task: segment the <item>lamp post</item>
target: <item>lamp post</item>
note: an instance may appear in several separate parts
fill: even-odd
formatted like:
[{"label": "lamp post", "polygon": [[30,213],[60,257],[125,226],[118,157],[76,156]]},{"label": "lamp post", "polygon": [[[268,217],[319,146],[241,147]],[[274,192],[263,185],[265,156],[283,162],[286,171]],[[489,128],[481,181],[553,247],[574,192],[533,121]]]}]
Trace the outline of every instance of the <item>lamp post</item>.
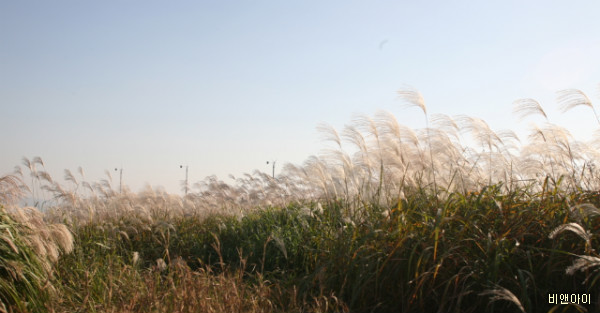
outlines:
[{"label": "lamp post", "polygon": [[115,171],[119,170],[120,174],[119,185],[119,193],[122,193],[122,175],[123,169],[121,166],[120,170],[117,168],[115,168]]},{"label": "lamp post", "polygon": [[[275,168],[276,161],[272,161],[272,177],[275,178],[274,176]],[[268,166],[269,162],[269,161],[267,161],[266,163]]]},{"label": "lamp post", "polygon": [[[188,190],[188,167],[186,164],[185,169],[186,169],[185,178],[185,184],[184,188],[185,196],[187,196]],[[180,168],[183,168],[183,165],[180,165]]]}]

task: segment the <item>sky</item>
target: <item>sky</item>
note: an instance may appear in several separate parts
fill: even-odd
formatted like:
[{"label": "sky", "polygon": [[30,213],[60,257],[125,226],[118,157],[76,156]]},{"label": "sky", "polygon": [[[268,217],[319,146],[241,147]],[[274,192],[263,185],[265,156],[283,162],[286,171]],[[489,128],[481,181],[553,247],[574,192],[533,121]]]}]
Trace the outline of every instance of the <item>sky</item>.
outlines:
[{"label": "sky", "polygon": [[599,126],[584,107],[562,114],[557,110],[556,91],[571,88],[581,89],[597,104],[600,100],[600,1],[162,1],[23,1],[0,1],[0,175],[11,173],[24,157],[41,156],[53,178],[62,177],[64,168],[74,171],[81,165],[89,182],[104,178],[104,171],[123,168],[123,182],[136,192],[148,184],[178,194],[186,172],[179,165],[188,165],[190,185],[212,174],[227,181],[229,173],[237,177],[258,170],[270,173],[272,168],[265,162],[276,160],[276,174],[284,163],[300,164],[326,147],[315,126],[325,122],[340,130],[358,114],[372,115],[381,109],[394,113],[400,123],[416,128],[424,127],[424,116],[415,108],[407,108],[395,92],[402,88],[415,88],[422,93],[429,113],[480,117],[494,129],[525,131],[529,125],[512,114],[513,102],[520,98],[535,98],[544,106],[551,120],[568,128],[576,136],[587,136]]}]

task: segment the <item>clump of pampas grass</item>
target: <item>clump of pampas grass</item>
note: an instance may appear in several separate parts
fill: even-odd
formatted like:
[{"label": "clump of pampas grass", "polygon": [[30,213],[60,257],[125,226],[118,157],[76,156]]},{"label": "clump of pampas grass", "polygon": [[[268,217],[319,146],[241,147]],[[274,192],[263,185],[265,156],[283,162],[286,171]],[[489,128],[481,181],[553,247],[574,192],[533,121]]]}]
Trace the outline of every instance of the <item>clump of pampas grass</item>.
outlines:
[{"label": "clump of pampas grass", "polygon": [[73,236],[64,224],[56,224],[46,223],[43,218],[43,214],[34,208],[25,208],[8,210],[0,206],[0,265],[0,312],[35,312],[44,307],[44,303],[56,291],[50,281],[53,274],[53,266],[58,260],[61,253],[70,253],[73,248]]}]

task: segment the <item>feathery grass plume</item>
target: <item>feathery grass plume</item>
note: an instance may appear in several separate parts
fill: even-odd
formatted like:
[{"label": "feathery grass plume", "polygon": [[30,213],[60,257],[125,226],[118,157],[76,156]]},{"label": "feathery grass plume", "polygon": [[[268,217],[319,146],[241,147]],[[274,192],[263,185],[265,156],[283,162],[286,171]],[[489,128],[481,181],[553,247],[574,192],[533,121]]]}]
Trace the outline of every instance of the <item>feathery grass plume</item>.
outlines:
[{"label": "feathery grass plume", "polygon": [[569,208],[569,212],[572,214],[580,221],[584,218],[590,217],[593,216],[600,216],[600,210],[594,205],[590,203],[581,203],[583,204],[578,204]]},{"label": "feathery grass plume", "polygon": [[497,135],[499,139],[500,137],[501,148],[504,148],[506,152],[506,150],[511,150],[518,151],[518,145],[521,141],[517,134],[513,131],[508,129],[503,129],[498,131],[497,130]]},{"label": "feathery grass plume", "polygon": [[377,182],[375,177],[379,177],[380,163],[381,160],[377,158],[377,147],[370,147],[370,143],[361,132],[358,127],[351,125],[346,125],[342,133],[342,137],[354,145],[354,147],[358,149],[354,154],[353,158],[354,170],[353,174],[363,179],[355,187],[355,191],[359,198],[364,200],[369,198],[376,193],[376,188],[372,185]]},{"label": "feathery grass plume", "polygon": [[593,109],[592,101],[580,90],[576,89],[567,89],[563,90],[557,92],[558,96],[557,97],[558,102],[562,111],[566,112],[571,109],[578,106],[585,106],[589,107]]},{"label": "feathery grass plume", "polygon": [[132,257],[132,265],[135,266],[138,264],[139,260],[139,253],[138,251],[134,251]]},{"label": "feathery grass plume", "polygon": [[66,169],[64,171],[65,175],[64,176],[65,181],[69,181],[72,182],[75,186],[79,185],[78,181],[77,180],[70,170]]},{"label": "feathery grass plume", "polygon": [[332,184],[332,178],[325,162],[321,159],[315,156],[311,156],[306,160],[304,164],[304,168],[307,173],[306,177],[308,178],[310,182],[319,186],[324,194],[325,199],[330,200],[337,198],[337,190],[335,190],[335,184]]},{"label": "feathery grass plume", "polygon": [[43,288],[44,281],[48,276],[48,272],[41,264],[36,255],[28,244],[23,239],[22,231],[24,226],[19,223],[0,204],[0,249],[0,269],[0,304],[5,308],[4,312],[20,311],[24,312],[33,309],[46,299],[47,295]]},{"label": "feathery grass plume", "polygon": [[406,126],[399,124],[396,118],[393,114],[383,111],[379,111],[376,116],[382,135],[389,141],[394,141],[401,145],[404,144],[410,144],[415,147],[419,147],[419,138],[414,130]]},{"label": "feathery grass plume", "polygon": [[490,297],[492,302],[500,300],[503,300],[508,301],[514,304],[518,307],[521,312],[525,313],[525,310],[519,299],[509,290],[503,287],[499,287],[491,290],[487,290],[479,294],[479,295],[483,296],[488,295],[492,296]]},{"label": "feathery grass plume", "polygon": [[533,115],[539,115],[543,116],[547,121],[548,118],[545,112],[539,102],[534,99],[528,98],[520,99],[513,102],[514,106],[513,111],[514,114],[518,115],[520,121],[528,116]]},{"label": "feathery grass plume", "polygon": [[416,89],[408,88],[405,88],[398,90],[397,93],[400,97],[401,98],[407,102],[409,106],[416,106],[420,108],[421,108],[425,115],[427,115],[427,110],[424,99],[420,92],[419,93]]},{"label": "feathery grass plume", "polygon": [[355,127],[351,125],[346,125],[342,132],[342,137],[346,140],[351,143],[357,148],[360,155],[359,159],[367,159],[369,152],[367,142],[365,138],[359,130]]},{"label": "feathery grass plume", "polygon": [[35,201],[37,201],[36,192],[36,187],[34,183],[34,180],[37,175],[37,170],[35,164],[38,162],[33,162],[28,159],[29,158],[23,157],[22,160],[22,164],[29,170],[29,174],[31,178],[31,184],[30,189],[32,197]]},{"label": "feathery grass plume", "polygon": [[46,183],[53,184],[54,182],[50,174],[45,171],[39,171],[38,173],[38,177],[44,180]]},{"label": "feathery grass plume", "polygon": [[380,141],[380,127],[376,121],[376,120],[364,114],[360,114],[353,119],[353,123],[363,132],[367,133],[368,137],[375,139],[374,143],[377,150],[383,150]]},{"label": "feathery grass plume", "polygon": [[460,144],[460,136],[459,131],[460,129],[458,123],[451,117],[447,115],[443,114],[433,114],[431,117],[432,124],[434,124],[436,129],[444,132],[448,136],[454,139],[458,146]]},{"label": "feathery grass plume", "polygon": [[[437,169],[436,173],[431,173],[436,175],[438,183],[442,186],[448,186],[451,180],[452,172],[452,168],[463,159],[462,153],[457,147],[447,133],[438,129],[431,129],[424,133],[424,136],[428,136],[427,141],[431,143],[430,151],[432,155],[436,156],[433,160],[432,164],[428,166],[431,167],[423,170],[431,172],[433,169]],[[439,195],[444,194],[440,192]]]},{"label": "feathery grass plume", "polygon": [[11,205],[15,204],[19,200],[24,196],[24,191],[22,187],[23,182],[18,176],[14,175],[7,175],[3,176],[0,176],[0,204]]},{"label": "feathery grass plume", "polygon": [[43,168],[45,165],[42,159],[40,158],[42,157],[37,156],[33,158],[32,161],[33,164],[38,164],[42,166]]},{"label": "feathery grass plume", "polygon": [[565,231],[570,231],[572,232],[581,238],[586,242],[586,251],[590,250],[591,244],[591,240],[592,234],[584,229],[580,224],[574,223],[567,223],[569,224],[564,224],[557,227],[550,233],[548,237],[553,240],[556,236]]},{"label": "feathery grass plume", "polygon": [[25,234],[24,240],[31,245],[40,258],[49,260],[43,266],[49,270],[52,263],[56,262],[60,253],[59,250],[66,254],[70,253],[73,249],[73,243],[74,239],[72,234],[64,224],[50,224],[45,222],[43,214],[35,208],[28,207],[26,208],[20,208],[12,211],[15,221],[16,221],[27,228],[22,232]]},{"label": "feathery grass plume", "polygon": [[156,269],[161,272],[165,271],[168,267],[164,260],[161,258],[160,258],[156,260]]},{"label": "feathery grass plume", "polygon": [[482,150],[477,160],[481,159],[487,162],[487,184],[491,186],[494,181],[493,169],[494,159],[493,157],[495,154],[493,150],[494,147],[498,151],[502,149],[504,145],[504,140],[496,132],[495,133],[483,119],[462,115],[457,118],[457,120],[462,129],[471,133],[476,143],[481,146]]},{"label": "feathery grass plume", "polygon": [[334,142],[341,150],[342,144],[341,139],[338,133],[334,127],[328,124],[324,123],[320,123],[317,127],[317,131],[323,136],[323,138],[327,143],[327,141]]},{"label": "feathery grass plume", "polygon": [[[51,224],[44,221],[42,213],[34,208],[22,208],[6,210],[0,205],[0,247],[2,251],[0,259],[0,286],[0,303],[8,305],[9,311],[30,312],[44,312],[48,301],[50,297],[56,297],[56,290],[51,280],[54,274],[55,265],[60,253],[66,254],[71,252],[73,248],[73,236],[64,224]],[[11,248],[6,250],[5,244]]]},{"label": "feathery grass plume", "polygon": [[35,170],[35,166],[34,162],[31,162],[28,158],[24,157],[22,159],[22,164],[27,167],[27,168],[30,172],[34,172]]},{"label": "feathery grass plume", "polygon": [[489,150],[493,147],[499,148],[497,147],[503,143],[501,138],[499,137],[497,133],[493,131],[485,121],[479,118],[472,117],[464,115],[459,115],[457,119],[458,124],[463,131],[471,133],[477,144],[481,145],[483,147],[487,146]]},{"label": "feathery grass plume", "polygon": [[288,254],[286,248],[285,243],[281,238],[281,236],[276,236],[278,235],[271,234],[271,238],[272,238],[276,246],[283,254],[286,260],[287,258],[288,260]]},{"label": "feathery grass plume", "polygon": [[577,255],[578,259],[574,261],[572,265],[568,267],[567,267],[566,271],[565,271],[567,275],[573,275],[575,272],[580,271],[585,271],[592,268],[600,266],[600,258],[594,257],[595,256],[583,255]]},{"label": "feathery grass plume", "polygon": [[[523,159],[536,159],[541,161],[542,167],[537,169],[540,174],[551,177],[556,182],[560,176],[570,177],[571,181],[571,187],[575,187],[577,183],[575,177],[575,164],[579,154],[571,147],[571,134],[564,128],[554,124],[546,123],[542,129],[534,125],[529,135],[529,144],[521,148],[521,155],[523,155]],[[523,168],[524,170],[533,171],[533,169]]]},{"label": "feathery grass plume", "polygon": [[[375,178],[378,182],[378,186],[376,187],[375,196],[380,200],[382,195],[384,180],[385,179],[384,172],[384,167],[385,165],[383,155],[384,150],[382,143],[379,127],[375,120],[365,115],[359,115],[354,119],[354,123],[361,129],[366,132],[369,137],[370,138],[375,140],[370,142],[372,142],[374,147],[374,153],[372,153],[373,162],[374,166],[370,170],[376,174]],[[374,165],[377,164],[377,167]]]},{"label": "feathery grass plume", "polygon": [[400,95],[399,96],[411,105],[420,107],[423,110],[425,117],[427,136],[428,140],[427,140],[429,151],[430,164],[431,168],[429,172],[430,172],[431,176],[431,180],[433,184],[433,191],[436,197],[438,197],[438,189],[436,177],[436,169],[433,155],[433,151],[432,144],[430,140],[431,137],[429,133],[430,129],[429,124],[429,118],[425,104],[423,96],[417,91],[413,89],[408,88],[406,89],[402,89],[396,92]]},{"label": "feathery grass plume", "polygon": [[561,109],[563,113],[575,107],[580,106],[585,106],[591,108],[597,121],[600,125],[600,120],[596,111],[590,99],[581,90],[575,89],[566,89],[558,92],[557,100]]}]

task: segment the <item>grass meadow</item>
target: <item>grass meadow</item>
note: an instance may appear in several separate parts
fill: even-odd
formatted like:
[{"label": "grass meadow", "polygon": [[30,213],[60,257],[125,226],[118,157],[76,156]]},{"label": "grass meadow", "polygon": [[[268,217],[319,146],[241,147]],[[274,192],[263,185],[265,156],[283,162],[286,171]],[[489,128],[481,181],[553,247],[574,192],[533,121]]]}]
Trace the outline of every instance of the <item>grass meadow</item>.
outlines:
[{"label": "grass meadow", "polygon": [[[24,158],[20,167],[0,178],[0,312],[600,312],[600,209],[600,142],[577,142],[564,127],[551,123],[540,104],[531,98],[515,101],[515,114],[525,120],[536,114],[541,125],[533,126],[525,140],[509,130],[492,130],[483,120],[467,116],[430,115],[419,92],[405,89],[398,94],[411,106],[423,111],[423,129],[412,129],[402,125],[389,113],[361,116],[339,131],[323,124],[318,127],[331,148],[299,165],[288,164],[277,178],[258,171],[237,179],[235,184],[227,184],[212,176],[192,187],[185,197],[150,189],[136,193],[115,187],[109,174],[100,182],[87,182],[82,169],[75,173],[65,169],[64,183],[56,182],[46,171],[42,158]],[[590,99],[578,89],[558,92],[558,103],[564,111],[583,106],[593,116],[597,113]],[[18,207],[23,196],[37,200],[37,208]],[[560,304],[560,294],[579,295],[579,300],[566,304]]]}]

